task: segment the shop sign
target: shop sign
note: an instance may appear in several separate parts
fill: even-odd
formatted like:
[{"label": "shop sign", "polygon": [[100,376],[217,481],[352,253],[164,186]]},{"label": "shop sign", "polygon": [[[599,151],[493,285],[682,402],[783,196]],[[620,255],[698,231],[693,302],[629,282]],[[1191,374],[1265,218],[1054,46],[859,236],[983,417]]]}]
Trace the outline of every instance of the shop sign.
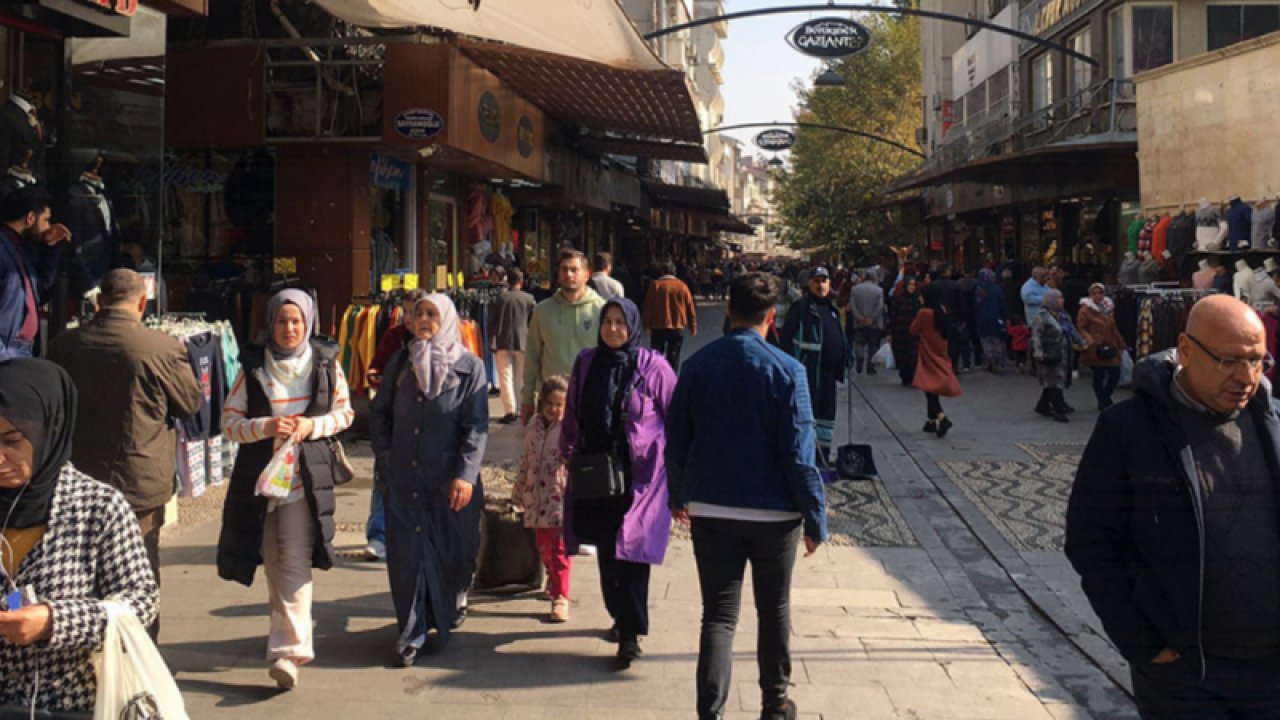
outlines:
[{"label": "shop sign", "polygon": [[393,124],[397,133],[406,139],[415,140],[425,140],[433,138],[444,129],[444,120],[443,116],[432,110],[424,108],[411,108],[403,111],[396,115]]},{"label": "shop sign", "polygon": [[371,185],[377,188],[397,191],[404,193],[410,190],[410,174],[412,170],[412,165],[405,161],[379,153],[372,153],[370,159],[370,179]]},{"label": "shop sign", "polygon": [[864,51],[869,47],[871,39],[868,30],[857,22],[842,17],[824,17],[807,21],[793,28],[787,35],[787,41],[794,49],[809,56],[827,59],[848,57]]},{"label": "shop sign", "polygon": [[1040,0],[1021,11],[1021,29],[1034,35],[1043,35],[1085,8],[1086,5],[1096,4],[1096,0]]},{"label": "shop sign", "polygon": [[770,152],[778,152],[788,150],[793,147],[796,141],[796,135],[788,130],[775,128],[763,131],[754,138],[755,145],[761,149]]},{"label": "shop sign", "polygon": [[517,128],[517,148],[521,157],[527,159],[531,157],[534,149],[535,132],[532,120],[526,115],[521,115]]},{"label": "shop sign", "polygon": [[478,122],[482,136],[488,141],[492,143],[498,140],[501,130],[501,110],[499,102],[493,93],[486,91],[480,95],[478,106]]},{"label": "shop sign", "polygon": [[128,17],[134,16],[136,12],[138,4],[138,0],[79,0],[85,4]]}]

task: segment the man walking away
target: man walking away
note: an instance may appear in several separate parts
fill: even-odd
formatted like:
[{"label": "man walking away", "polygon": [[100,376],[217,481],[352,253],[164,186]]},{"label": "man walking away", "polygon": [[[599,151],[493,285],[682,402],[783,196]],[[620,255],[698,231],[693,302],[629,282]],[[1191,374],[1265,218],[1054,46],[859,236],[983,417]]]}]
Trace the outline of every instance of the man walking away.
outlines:
[{"label": "man walking away", "polygon": [[613,271],[611,254],[607,252],[598,252],[595,257],[593,266],[594,272],[589,282],[590,286],[607,301],[619,297],[625,297],[625,290],[621,282],[611,277]]},{"label": "man walking away", "polygon": [[1130,664],[1135,699],[1142,718],[1280,718],[1280,509],[1275,482],[1280,475],[1280,408],[1264,375],[1274,364],[1266,349],[1266,331],[1256,312],[1231,296],[1214,295],[1195,303],[1176,348],[1141,360],[1134,371],[1136,396],[1102,412],[1079,465],[1067,512],[1065,553],[1081,577],[1082,587],[1111,640]]},{"label": "man walking away", "polygon": [[764,719],[795,719],[797,705],[786,696],[791,674],[789,593],[797,546],[802,534],[808,558],[826,538],[824,491],[815,464],[815,434],[804,365],[765,342],[764,334],[773,322],[780,290],[777,279],[758,272],[737,277],[730,287],[729,310],[732,327],[730,334],[708,345],[689,361],[677,384],[668,413],[666,457],[670,506],[677,519],[691,525],[703,607],[697,678],[697,712],[700,719],[722,718],[730,694],[733,638],[738,620],[745,565],[751,563],[758,625],[757,658]]},{"label": "man walking away", "polygon": [[520,269],[513,269],[508,275],[508,286],[489,304],[489,341],[493,350],[504,414],[499,423],[510,424],[517,420],[517,402],[521,395],[525,367],[525,349],[527,345],[529,326],[536,304],[532,296],[523,291],[524,275]]},{"label": "man walking away", "polygon": [[885,311],[884,292],[874,280],[873,276],[868,274],[851,289],[849,305],[856,361],[856,372],[861,373],[865,370],[868,375],[876,374],[874,359],[875,354],[879,348],[885,327]]},{"label": "man walking away", "polygon": [[[173,494],[176,459],[176,439],[170,420],[187,418],[199,412],[204,396],[189,363],[187,351],[177,340],[141,325],[148,297],[143,279],[131,269],[116,269],[108,272],[101,283],[100,310],[89,324],[61,334],[50,343],[49,359],[65,368],[77,388],[79,400],[71,460],[77,469],[121,491],[135,512],[153,572],[159,583],[159,535],[165,521],[165,507]],[[159,619],[149,629],[153,638],[158,637]]]},{"label": "man walking away", "polygon": [[578,354],[587,347],[596,347],[600,316],[605,300],[587,285],[588,271],[586,256],[575,248],[560,251],[558,265],[558,291],[535,307],[528,330],[523,387],[521,391],[521,423],[527,425],[535,412],[535,394],[547,378],[557,375],[570,375]]},{"label": "man walking away", "polygon": [[650,332],[651,347],[664,355],[674,371],[679,372],[680,360],[684,328],[688,327],[692,338],[697,335],[697,318],[696,307],[688,285],[676,277],[674,264],[669,262],[662,266],[663,274],[651,284],[645,296],[642,312],[643,327]]},{"label": "man walking away", "polygon": [[829,466],[837,407],[838,386],[844,379],[848,348],[839,314],[831,298],[829,270],[820,266],[810,272],[805,297],[791,305],[779,334],[781,349],[801,362],[805,366],[809,393],[816,422],[818,460],[825,466]]},{"label": "man walking away", "polygon": [[[39,328],[38,308],[56,280],[60,252],[57,245],[70,238],[70,233],[64,226],[50,223],[50,196],[34,186],[10,192],[0,203],[0,360],[16,357],[31,357]],[[38,246],[38,260],[32,263],[25,254]]]}]

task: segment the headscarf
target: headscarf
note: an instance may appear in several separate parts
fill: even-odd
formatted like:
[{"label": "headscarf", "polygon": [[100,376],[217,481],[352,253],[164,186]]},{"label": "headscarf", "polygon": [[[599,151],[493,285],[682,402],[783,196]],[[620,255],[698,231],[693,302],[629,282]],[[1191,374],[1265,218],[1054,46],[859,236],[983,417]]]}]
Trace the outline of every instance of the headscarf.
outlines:
[{"label": "headscarf", "polygon": [[1088,307],[1097,312],[1107,315],[1111,315],[1115,309],[1115,303],[1111,298],[1105,295],[1106,289],[1102,283],[1093,283],[1089,288],[1090,294],[1096,288],[1103,290],[1104,294],[1103,299],[1101,304],[1095,303],[1089,295],[1080,300],[1080,304]]},{"label": "headscarf", "polygon": [[[303,354],[309,347],[315,324],[316,313],[313,299],[307,292],[297,289],[284,289],[275,294],[268,303],[267,345],[272,356],[277,360],[296,358]],[[305,335],[302,343],[292,349],[285,349],[277,344],[274,337],[274,329],[278,314],[287,304],[295,305],[302,313],[305,325]]]},{"label": "headscarf", "polygon": [[[613,298],[602,309],[596,351],[587,372],[579,406],[581,445],[585,452],[598,452],[610,449],[616,430],[615,409],[618,405],[618,394],[633,372],[643,332],[640,309],[631,301],[625,298]],[[623,314],[628,328],[628,339],[621,348],[612,348],[605,343],[603,336],[603,319],[610,308],[617,306]]]},{"label": "headscarf", "polygon": [[977,273],[978,284],[975,293],[976,304],[982,304],[991,290],[993,289],[996,277],[994,272],[990,269],[984,268]]},{"label": "headscarf", "polygon": [[61,367],[43,360],[15,359],[0,364],[0,415],[21,432],[33,446],[32,477],[25,486],[12,489],[0,488],[0,521],[7,520],[3,527],[20,529],[47,524],[59,474],[70,459],[76,414],[76,389],[69,376]]},{"label": "headscarf", "polygon": [[409,358],[420,390],[431,400],[441,394],[450,369],[466,351],[461,341],[460,323],[456,308],[450,299],[444,294],[437,293],[428,295],[414,304],[414,312],[424,302],[434,306],[441,316],[441,326],[430,340],[411,339],[408,348]]}]

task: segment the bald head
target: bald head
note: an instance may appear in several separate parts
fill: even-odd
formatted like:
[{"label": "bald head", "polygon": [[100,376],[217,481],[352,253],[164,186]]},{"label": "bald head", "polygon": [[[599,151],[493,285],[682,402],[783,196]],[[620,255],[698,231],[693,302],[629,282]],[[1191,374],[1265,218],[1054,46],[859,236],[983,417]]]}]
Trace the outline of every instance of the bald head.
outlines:
[{"label": "bald head", "polygon": [[1184,391],[1200,403],[1219,413],[1228,414],[1244,408],[1259,388],[1262,376],[1261,360],[1267,356],[1265,329],[1257,312],[1231,295],[1219,294],[1207,297],[1194,305],[1189,316],[1186,331],[1178,340],[1178,360],[1182,369],[1181,380]]}]

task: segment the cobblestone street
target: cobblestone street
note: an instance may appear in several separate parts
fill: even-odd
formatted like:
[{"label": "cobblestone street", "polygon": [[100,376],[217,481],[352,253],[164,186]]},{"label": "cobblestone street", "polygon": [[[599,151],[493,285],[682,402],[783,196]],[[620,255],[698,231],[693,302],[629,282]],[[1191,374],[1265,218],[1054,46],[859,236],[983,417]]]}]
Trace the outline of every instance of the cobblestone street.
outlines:
[{"label": "cobblestone street", "polygon": [[[794,696],[804,718],[1125,718],[1134,714],[1122,686],[1123,669],[1077,597],[1075,578],[1061,557],[1061,512],[1073,461],[1092,424],[1083,388],[1075,404],[1082,408],[1069,426],[1043,422],[1029,411],[1038,388],[1030,377],[964,375],[966,394],[946,407],[958,426],[943,442],[917,433],[924,405],[917,391],[897,386],[895,376],[883,372],[855,383],[854,438],[873,444],[882,476],[876,483],[836,483],[829,492],[833,540],[813,558],[798,560],[793,595]],[[217,523],[206,523],[179,534],[165,547],[163,651],[180,681],[193,717],[272,718],[439,716],[466,718],[678,718],[692,715],[700,605],[690,543],[677,538],[663,567],[655,568],[650,602],[654,626],[644,645],[646,657],[627,672],[614,672],[594,563],[583,556],[575,562],[573,619],[566,626],[544,624],[545,602],[531,594],[511,597],[476,596],[470,619],[450,646],[408,670],[391,668],[394,620],[383,565],[357,560],[369,490],[366,475],[339,492],[339,547],[349,558],[331,572],[316,574],[317,661],[304,670],[299,691],[281,694],[269,683],[262,658],[266,617],[264,588],[245,589],[216,579],[212,565]],[[758,714],[752,621],[739,627],[735,716],[746,719]],[[514,460],[520,429],[493,426],[488,463],[501,466]],[[704,305],[702,328],[717,328],[719,307]],[[704,334],[690,343],[689,355],[714,337]]]}]

